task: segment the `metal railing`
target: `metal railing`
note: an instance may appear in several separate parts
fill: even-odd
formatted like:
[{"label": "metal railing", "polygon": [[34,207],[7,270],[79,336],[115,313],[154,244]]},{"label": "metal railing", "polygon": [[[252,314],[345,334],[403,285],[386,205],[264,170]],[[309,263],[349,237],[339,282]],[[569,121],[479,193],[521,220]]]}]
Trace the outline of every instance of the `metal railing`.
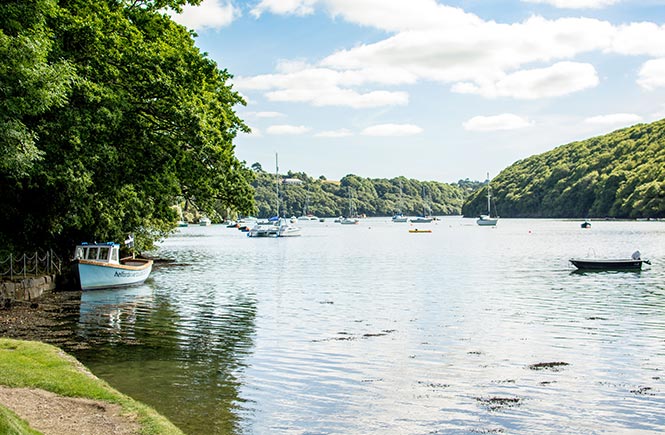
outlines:
[{"label": "metal railing", "polygon": [[24,278],[36,276],[43,274],[61,274],[62,260],[51,250],[41,254],[37,251],[32,254],[25,254],[18,256],[10,254],[0,261],[0,276],[4,278],[9,277],[10,280],[20,277]]}]

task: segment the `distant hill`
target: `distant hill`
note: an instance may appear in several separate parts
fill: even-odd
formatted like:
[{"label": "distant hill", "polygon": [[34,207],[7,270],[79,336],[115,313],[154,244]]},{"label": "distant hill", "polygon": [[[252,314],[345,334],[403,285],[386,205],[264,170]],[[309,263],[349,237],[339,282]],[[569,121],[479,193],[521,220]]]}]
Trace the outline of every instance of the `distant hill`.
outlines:
[{"label": "distant hill", "polygon": [[337,181],[326,180],[323,176],[315,179],[302,172],[276,175],[264,171],[255,164],[253,168],[257,177],[253,183],[258,217],[268,217],[276,214],[278,201],[276,185],[279,181],[280,214],[286,216],[299,216],[306,212],[319,216],[337,216],[349,214],[349,191],[351,191],[354,207],[357,213],[369,216],[390,216],[399,210],[406,215],[414,216],[423,213],[423,207],[428,207],[432,215],[459,215],[465,198],[483,184],[477,181],[463,180],[451,184],[432,181],[422,181],[400,177],[389,179],[372,179],[350,174]]},{"label": "distant hill", "polygon": [[[499,215],[503,217],[604,218],[665,218],[665,119],[649,124],[640,124],[601,136],[561,146],[548,152],[519,161],[504,170],[491,182],[492,194]],[[462,209],[464,216],[475,216],[486,210],[486,189],[482,188],[468,197]]]}]

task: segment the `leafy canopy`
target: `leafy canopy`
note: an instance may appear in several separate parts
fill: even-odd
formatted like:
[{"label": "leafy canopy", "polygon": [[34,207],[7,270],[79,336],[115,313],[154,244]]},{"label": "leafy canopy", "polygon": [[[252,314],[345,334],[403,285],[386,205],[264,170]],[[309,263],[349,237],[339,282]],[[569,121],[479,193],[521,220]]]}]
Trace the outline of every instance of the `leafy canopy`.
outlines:
[{"label": "leafy canopy", "polygon": [[[202,211],[212,213],[215,208],[248,212],[253,209],[252,172],[235,157],[233,141],[237,133],[249,131],[232,108],[245,102],[227,83],[231,76],[196,48],[192,34],[160,11],[166,6],[176,9],[189,2],[173,0],[155,1],[79,0],[37,0],[3,3],[0,7],[0,56],[13,61],[0,66],[0,84],[9,97],[1,102],[0,122],[13,128],[0,131],[0,147],[9,149],[14,157],[0,165],[0,203],[5,211],[0,218],[0,242],[13,249],[52,247],[67,253],[79,241],[123,241],[128,233],[134,233],[140,250],[169,233],[178,219],[173,205],[184,199]],[[28,78],[16,77],[16,70]]]},{"label": "leafy canopy", "polygon": [[[630,218],[665,218],[665,119],[649,124],[640,124],[605,135],[561,146],[548,152],[519,161],[502,171],[491,183],[492,194],[495,199],[499,215],[506,217],[558,217],[581,218],[593,217]],[[486,209],[486,189],[481,189],[464,204],[463,213],[467,216],[478,215]]]}]

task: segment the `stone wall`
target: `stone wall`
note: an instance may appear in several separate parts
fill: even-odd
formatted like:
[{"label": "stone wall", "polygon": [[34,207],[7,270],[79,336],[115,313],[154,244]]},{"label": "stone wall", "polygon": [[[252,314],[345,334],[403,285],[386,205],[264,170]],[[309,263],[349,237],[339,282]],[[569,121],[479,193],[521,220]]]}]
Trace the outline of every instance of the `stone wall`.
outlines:
[{"label": "stone wall", "polygon": [[45,293],[54,290],[56,286],[55,279],[55,275],[43,275],[43,276],[21,279],[16,279],[13,281],[0,281],[0,302],[4,303],[7,300],[28,301],[32,301],[37,299]]}]

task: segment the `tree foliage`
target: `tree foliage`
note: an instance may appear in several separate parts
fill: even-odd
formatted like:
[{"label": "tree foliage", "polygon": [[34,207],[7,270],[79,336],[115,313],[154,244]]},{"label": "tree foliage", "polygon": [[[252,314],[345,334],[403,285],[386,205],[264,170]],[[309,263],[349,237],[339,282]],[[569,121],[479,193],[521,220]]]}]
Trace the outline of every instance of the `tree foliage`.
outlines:
[{"label": "tree foliage", "polygon": [[[64,253],[81,240],[123,240],[128,233],[135,233],[140,246],[147,247],[172,229],[178,217],[172,205],[184,200],[211,214],[215,209],[245,212],[253,210],[252,172],[234,156],[233,140],[239,131],[249,131],[232,109],[244,101],[227,83],[231,76],[195,47],[192,34],[159,10],[166,6],[178,9],[185,0],[140,1],[90,0],[35,0],[27,2],[4,2],[0,11],[0,55],[15,52],[21,38],[37,41],[38,49],[24,53],[26,59],[2,66],[0,84],[17,82],[9,91],[38,100],[40,95],[49,96],[37,107],[12,100],[1,105],[0,121],[21,127],[34,146],[23,159],[31,165],[5,164],[0,169],[2,216],[0,242],[11,248],[55,247]],[[11,75],[11,68],[27,71],[42,80],[15,81]]]},{"label": "tree foliage", "polygon": [[[607,135],[565,145],[548,152],[519,161],[504,170],[491,182],[492,194],[496,201],[499,214],[504,217],[637,218],[665,218],[665,119],[651,124],[641,124],[614,132]],[[482,189],[469,197],[463,208],[464,215],[473,216],[485,211],[486,189]]]},{"label": "tree foliage", "polygon": [[[278,205],[282,216],[298,216],[309,213],[318,216],[332,216],[349,215],[349,192],[351,192],[353,205],[357,213],[369,216],[389,216],[399,211],[407,215],[414,215],[422,214],[425,207],[432,215],[450,215],[459,214],[465,197],[472,190],[473,181],[459,181],[467,187],[462,187],[458,184],[449,184],[431,181],[421,181],[399,177],[391,179],[372,179],[350,174],[342,178],[339,182],[329,181],[325,177],[313,178],[302,172],[289,172],[285,175],[277,175],[259,171],[253,184],[256,192],[255,198],[259,217],[266,217],[276,215]],[[303,180],[303,184],[286,184],[282,181],[287,178]]]}]

